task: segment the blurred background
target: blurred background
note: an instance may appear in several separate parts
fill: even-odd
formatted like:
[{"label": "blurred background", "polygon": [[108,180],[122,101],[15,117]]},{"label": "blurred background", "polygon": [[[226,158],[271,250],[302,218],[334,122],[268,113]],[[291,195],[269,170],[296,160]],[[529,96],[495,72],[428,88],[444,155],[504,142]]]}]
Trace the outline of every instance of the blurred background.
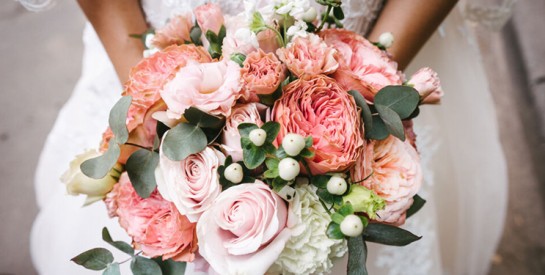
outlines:
[{"label": "blurred background", "polygon": [[[31,264],[28,238],[33,220],[38,210],[35,202],[33,177],[38,158],[45,139],[60,109],[71,93],[81,71],[82,45],[81,37],[85,19],[74,1],[59,1],[56,7],[48,11],[39,13],[28,12],[15,1],[3,0],[0,4],[0,86],[2,107],[0,111],[0,217],[0,274],[36,274]],[[520,1],[515,5],[513,16],[504,28],[498,32],[475,28],[496,106],[502,141],[509,168],[509,204],[504,235],[496,254],[491,260],[490,274],[545,274],[545,136],[545,16],[545,1]],[[25,108],[21,108],[21,101],[25,104]]]}]

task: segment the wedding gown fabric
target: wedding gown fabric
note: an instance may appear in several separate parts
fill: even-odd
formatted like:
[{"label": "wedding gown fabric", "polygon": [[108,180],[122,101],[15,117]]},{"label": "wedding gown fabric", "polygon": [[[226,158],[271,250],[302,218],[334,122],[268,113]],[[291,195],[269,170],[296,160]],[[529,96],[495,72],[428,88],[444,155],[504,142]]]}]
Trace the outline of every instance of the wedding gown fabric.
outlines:
[{"label": "wedding gown fabric", "polygon": [[[405,228],[424,238],[404,248],[369,245],[368,269],[371,274],[485,274],[502,231],[506,207],[507,185],[505,161],[499,141],[495,112],[477,47],[459,11],[455,10],[443,24],[440,31],[432,37],[407,71],[409,75],[421,66],[430,66],[439,73],[446,95],[441,106],[425,106],[415,123],[425,174],[425,183],[420,195],[428,201],[426,207],[406,222]],[[108,112],[119,97],[122,89],[114,70],[94,30],[88,23],[83,33],[84,49],[82,75],[72,95],[60,112],[57,120],[45,144],[37,169],[35,183],[37,201],[40,211],[35,221],[31,235],[31,251],[33,263],[40,274],[98,274],[71,263],[69,259],[92,247],[109,247],[118,261],[128,258],[101,240],[101,229],[106,225],[115,239],[131,241],[115,219],[109,219],[104,204],[99,202],[87,207],[81,207],[85,198],[68,196],[59,178],[75,155],[83,152],[85,148],[96,148],[108,120]],[[344,0],[346,18],[345,28],[366,34],[380,10],[383,1]],[[149,23],[156,28],[163,25],[172,14],[188,11],[207,0],[143,0],[142,5]],[[224,13],[233,14],[244,9],[242,0],[220,0]],[[335,266],[333,274],[344,274],[346,257]],[[127,263],[122,266],[123,274],[130,274]]]}]

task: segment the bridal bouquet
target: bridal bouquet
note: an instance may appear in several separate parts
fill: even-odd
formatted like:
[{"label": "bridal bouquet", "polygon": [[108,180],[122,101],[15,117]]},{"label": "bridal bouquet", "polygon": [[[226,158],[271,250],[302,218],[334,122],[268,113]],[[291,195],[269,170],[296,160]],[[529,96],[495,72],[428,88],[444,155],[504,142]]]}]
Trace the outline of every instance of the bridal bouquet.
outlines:
[{"label": "bridal bouquet", "polygon": [[[375,44],[357,34],[342,28],[343,13],[338,0],[317,0],[325,9],[321,14],[306,1],[278,1],[263,7],[249,6],[238,16],[223,15],[219,7],[212,3],[197,7],[192,14],[177,15],[162,28],[141,35],[147,47],[144,59],[132,69],[122,97],[110,112],[109,128],[104,134],[100,149],[78,156],[64,177],[69,194],[87,194],[87,203],[104,200],[111,217],[116,217],[132,240],[131,244],[113,240],[106,228],[102,232],[104,241],[128,254],[134,274],[180,274],[189,261],[195,271],[224,274],[318,274],[330,272],[334,261],[348,253],[348,274],[365,274],[366,242],[403,246],[421,238],[399,227],[425,203],[417,194],[422,183],[423,175],[411,120],[418,115],[420,104],[439,102],[442,94],[437,75],[427,67],[406,80],[386,51],[394,37],[386,32]],[[119,263],[106,248],[94,248],[75,257],[72,261],[89,269],[104,270],[104,274],[119,274]]]}]

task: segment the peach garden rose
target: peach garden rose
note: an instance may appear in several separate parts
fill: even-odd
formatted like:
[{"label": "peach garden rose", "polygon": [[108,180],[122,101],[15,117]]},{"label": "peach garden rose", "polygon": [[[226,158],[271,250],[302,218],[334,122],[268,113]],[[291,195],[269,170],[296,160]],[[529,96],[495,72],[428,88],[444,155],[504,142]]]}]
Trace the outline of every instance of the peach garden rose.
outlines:
[{"label": "peach garden rose", "polygon": [[274,93],[286,76],[286,68],[273,53],[265,53],[260,49],[247,55],[242,67],[241,73],[245,88],[248,92],[252,94],[265,95]]},{"label": "peach garden rose", "polygon": [[168,23],[164,26],[156,30],[152,43],[156,48],[162,49],[174,44],[178,45],[182,45],[187,41],[191,41],[190,34],[191,29],[193,26],[192,18],[191,14],[185,14],[183,15],[178,15],[170,19]]},{"label": "peach garden rose", "polygon": [[277,54],[281,60],[285,63],[289,70],[297,76],[300,77],[304,75],[331,74],[340,66],[335,58],[336,54],[336,50],[328,45],[318,36],[310,33],[307,37],[295,37],[289,45],[285,48],[280,48],[277,52]]},{"label": "peach garden rose", "polygon": [[284,136],[289,133],[296,133],[305,136],[313,136],[315,155],[308,163],[313,174],[323,174],[329,172],[339,172],[344,171],[352,166],[360,155],[364,146],[363,133],[363,128],[360,121],[360,113],[353,98],[345,91],[331,78],[321,75],[310,77],[306,77],[293,81],[284,88],[284,95],[275,103],[272,113],[272,119],[282,125],[276,141],[280,144]]}]

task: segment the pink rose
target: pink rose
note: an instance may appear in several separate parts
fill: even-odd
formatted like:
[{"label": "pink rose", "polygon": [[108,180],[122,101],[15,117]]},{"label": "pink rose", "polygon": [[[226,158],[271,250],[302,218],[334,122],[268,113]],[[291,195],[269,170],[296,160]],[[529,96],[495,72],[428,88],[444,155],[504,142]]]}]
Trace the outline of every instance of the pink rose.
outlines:
[{"label": "pink rose", "polygon": [[145,255],[152,257],[162,256],[164,260],[171,258],[178,261],[192,261],[198,248],[195,229],[196,225],[190,222],[178,212],[173,204],[163,199],[157,191],[154,191],[149,198],[144,199],[138,196],[129,180],[127,173],[123,173],[112,191],[107,196],[105,200],[109,214],[113,217],[117,216],[121,225],[133,239],[135,247],[142,249]]},{"label": "pink rose", "polygon": [[243,14],[235,16],[226,16],[225,24],[226,30],[226,36],[223,41],[222,50],[223,57],[228,59],[232,54],[239,53],[246,55],[253,51],[257,50],[259,47],[257,36],[250,30],[248,26],[248,22]]},{"label": "pink rose", "polygon": [[160,49],[165,48],[171,45],[182,45],[187,41],[191,41],[190,34],[191,29],[193,25],[191,14],[187,14],[183,15],[179,15],[174,17],[164,26],[156,30],[155,35],[152,41],[153,45]]},{"label": "pink rose", "polygon": [[290,83],[284,89],[284,93],[280,99],[276,101],[272,113],[273,121],[279,122],[281,126],[277,141],[280,144],[284,136],[289,133],[295,133],[305,136],[313,136],[315,157],[308,161],[312,174],[323,174],[329,172],[341,172],[351,167],[362,152],[364,143],[362,126],[360,120],[360,113],[352,96],[338,86],[334,79],[321,75],[301,78]]},{"label": "pink rose", "polygon": [[189,156],[181,161],[173,161],[167,158],[161,150],[159,166],[156,172],[157,187],[159,191],[164,198],[174,203],[182,215],[186,215],[190,222],[196,222],[202,213],[212,206],[214,201],[221,191],[221,187],[219,180],[218,168],[224,163],[225,157],[221,152],[212,148],[208,147],[201,152]]},{"label": "pink rose", "polygon": [[285,48],[280,48],[277,53],[280,59],[285,63],[289,70],[299,77],[306,74],[306,75],[329,74],[335,72],[339,66],[338,62],[335,58],[336,54],[336,50],[329,46],[318,36],[310,33],[307,37],[302,37],[298,36]]},{"label": "pink rose", "polygon": [[261,127],[263,124],[261,113],[264,113],[267,108],[266,106],[258,103],[250,103],[246,104],[236,105],[233,109],[231,115],[227,118],[223,132],[222,141],[222,146],[226,153],[226,154],[231,156],[234,162],[240,161],[243,159],[241,143],[240,142],[241,137],[237,128],[240,123],[253,123]]},{"label": "pink rose", "polygon": [[220,30],[224,23],[224,19],[223,14],[219,5],[214,3],[209,3],[197,7],[194,11],[195,16],[198,24],[202,30],[202,33],[205,34],[209,31],[211,31],[217,35],[220,31]]},{"label": "pink rose", "polygon": [[379,49],[363,37],[351,31],[340,29],[329,29],[320,32],[320,36],[324,39],[325,43],[334,47],[340,54],[339,61],[342,67],[332,76],[338,81],[341,86],[347,90],[358,90],[367,100],[373,101],[374,96],[379,90],[388,85],[402,85],[402,75],[397,69],[397,63],[393,62],[387,54]]},{"label": "pink rose", "polygon": [[408,82],[408,84],[412,85],[419,93],[423,104],[439,104],[442,97],[444,95],[439,78],[436,72],[431,69],[426,67],[419,70],[412,76]]},{"label": "pink rose", "polygon": [[215,115],[229,116],[232,107],[240,96],[241,87],[240,74],[240,66],[236,63],[229,60],[217,62],[200,64],[195,62],[191,62],[179,70],[176,75],[170,82],[166,84],[161,92],[161,96],[168,107],[167,114],[170,119],[179,119],[188,108],[193,106],[205,112]]},{"label": "pink rose", "polygon": [[419,190],[422,184],[423,178],[419,155],[414,147],[411,145],[409,139],[404,142],[392,136],[382,141],[371,141],[367,143],[363,156],[359,159],[351,173],[354,181],[358,182],[371,175],[368,179],[360,183],[367,188],[374,191],[386,201],[386,208],[378,212],[378,221],[399,225],[404,223],[406,212],[412,203],[412,198]]},{"label": "pink rose", "polygon": [[202,215],[197,225],[197,235],[200,242],[199,252],[208,262],[215,271],[224,274],[264,274],[276,260],[284,248],[286,243],[291,236],[288,208],[285,202],[264,183],[257,181],[253,183],[241,184],[230,188],[221,193],[211,208]]},{"label": "pink rose", "polygon": [[262,95],[271,94],[275,92],[285,78],[286,76],[286,70],[284,66],[272,52],[267,54],[261,50],[258,50],[247,55],[246,59],[241,70],[241,75],[244,82],[244,86],[247,92]]}]

